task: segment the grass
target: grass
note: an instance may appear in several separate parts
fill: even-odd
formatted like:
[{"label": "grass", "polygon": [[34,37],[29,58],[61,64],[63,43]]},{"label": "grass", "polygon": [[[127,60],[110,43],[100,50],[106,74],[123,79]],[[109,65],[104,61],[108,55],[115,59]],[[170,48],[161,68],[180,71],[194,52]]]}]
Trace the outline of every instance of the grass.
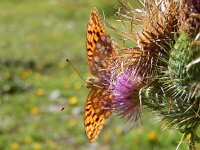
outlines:
[{"label": "grass", "polygon": [[[101,149],[105,150],[110,149],[139,150],[170,150],[175,149],[181,136],[180,134],[175,132],[161,131],[159,123],[155,123],[153,116],[149,111],[145,111],[143,117],[143,125],[132,129],[130,124],[124,124],[124,120],[115,115],[107,122],[99,138],[96,143],[90,144],[87,139],[84,131],[83,118],[83,110],[88,90],[85,88],[84,83],[73,70],[65,61],[66,58],[70,59],[77,67],[80,73],[85,79],[89,74],[86,58],[85,49],[85,37],[86,27],[90,11],[95,6],[100,10],[104,10],[107,22],[116,24],[113,17],[115,11],[114,6],[119,3],[116,1],[109,1],[104,0],[100,1],[62,0],[34,0],[30,1],[22,0],[13,1],[9,0],[2,0],[0,3],[0,69],[0,119],[0,149],[5,150],[16,149],[25,150],[39,150],[48,149],[53,150],[76,149]],[[183,144],[180,149],[186,149],[187,144]],[[63,106],[65,106],[65,111],[60,111]],[[110,29],[108,32],[116,36]]]}]

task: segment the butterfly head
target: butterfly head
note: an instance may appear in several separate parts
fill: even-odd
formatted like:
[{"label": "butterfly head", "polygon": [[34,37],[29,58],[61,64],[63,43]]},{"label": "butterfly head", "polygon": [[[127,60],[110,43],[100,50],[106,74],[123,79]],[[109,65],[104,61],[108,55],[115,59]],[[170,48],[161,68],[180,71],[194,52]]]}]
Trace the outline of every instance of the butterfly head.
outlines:
[{"label": "butterfly head", "polygon": [[94,76],[89,76],[91,77],[87,77],[85,81],[85,84],[87,88],[91,88],[100,87],[100,79],[99,78]]}]

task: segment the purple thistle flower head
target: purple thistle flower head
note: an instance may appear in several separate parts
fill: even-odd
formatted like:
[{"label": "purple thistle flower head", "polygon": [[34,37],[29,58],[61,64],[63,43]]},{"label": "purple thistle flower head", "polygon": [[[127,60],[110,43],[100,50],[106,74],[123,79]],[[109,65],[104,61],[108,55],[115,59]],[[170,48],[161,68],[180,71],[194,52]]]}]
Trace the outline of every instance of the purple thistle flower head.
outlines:
[{"label": "purple thistle flower head", "polygon": [[141,106],[139,98],[139,92],[141,85],[141,78],[136,74],[136,70],[133,68],[127,68],[120,74],[117,77],[113,84],[113,95],[115,99],[114,106],[114,108],[117,114],[123,117],[127,117],[127,119],[132,121],[135,123],[140,120],[141,112]]}]

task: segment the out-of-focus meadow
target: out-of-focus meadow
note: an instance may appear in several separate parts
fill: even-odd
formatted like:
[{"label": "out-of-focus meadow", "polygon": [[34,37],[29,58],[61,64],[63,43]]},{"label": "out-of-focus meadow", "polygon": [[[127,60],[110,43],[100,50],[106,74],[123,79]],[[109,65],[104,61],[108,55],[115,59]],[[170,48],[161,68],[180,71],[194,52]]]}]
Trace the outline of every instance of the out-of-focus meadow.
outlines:
[{"label": "out-of-focus meadow", "polygon": [[[0,149],[3,150],[42,150],[46,149],[50,150],[83,149],[81,150],[91,149],[108,150],[112,149],[121,150],[172,150],[176,148],[180,139],[181,135],[176,132],[162,131],[159,124],[147,109],[143,115],[143,125],[133,128],[114,114],[106,124],[98,139],[94,144],[90,144],[87,139],[85,134],[83,122],[83,110],[88,90],[84,85],[84,83],[70,65],[66,63],[65,58],[70,59],[84,78],[88,76],[87,61],[85,51],[85,41],[86,27],[91,9],[96,6],[102,15],[102,9],[105,14],[107,22],[113,25],[124,25],[116,22],[114,16],[115,11],[114,6],[119,5],[118,1],[110,1],[104,0],[100,1],[64,0],[1,0],[0,3]],[[185,140],[180,149],[186,149],[187,145]],[[107,28],[107,31],[117,37],[115,33]],[[60,110],[65,105],[64,111]],[[120,42],[120,38],[115,40]]]}]

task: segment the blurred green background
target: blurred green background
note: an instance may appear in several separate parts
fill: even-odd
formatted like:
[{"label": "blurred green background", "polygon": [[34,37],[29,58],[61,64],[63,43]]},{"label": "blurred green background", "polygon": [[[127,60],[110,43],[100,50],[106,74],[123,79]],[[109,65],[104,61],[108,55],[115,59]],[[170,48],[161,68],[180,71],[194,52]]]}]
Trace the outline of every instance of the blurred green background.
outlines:
[{"label": "blurred green background", "polygon": [[[0,150],[65,150],[77,149],[84,150],[121,150],[172,150],[176,148],[181,136],[178,132],[162,131],[159,124],[150,112],[146,109],[143,115],[143,125],[132,128],[131,123],[127,123],[122,119],[114,114],[106,124],[98,139],[94,144],[90,144],[87,139],[85,134],[83,122],[83,110],[88,90],[84,85],[84,83],[70,65],[66,63],[65,58],[70,59],[85,79],[89,74],[87,67],[87,63],[85,45],[86,28],[90,12],[93,7],[97,7],[102,15],[102,10],[105,14],[107,22],[120,28],[124,25],[116,21],[114,14],[116,10],[114,7],[119,4],[117,0],[113,1],[101,0],[102,1],[84,0],[1,0],[0,3]],[[111,28],[106,30],[120,43],[121,41]],[[179,149],[186,149],[187,145],[185,140]],[[60,111],[63,106],[65,106],[65,111]]]}]

